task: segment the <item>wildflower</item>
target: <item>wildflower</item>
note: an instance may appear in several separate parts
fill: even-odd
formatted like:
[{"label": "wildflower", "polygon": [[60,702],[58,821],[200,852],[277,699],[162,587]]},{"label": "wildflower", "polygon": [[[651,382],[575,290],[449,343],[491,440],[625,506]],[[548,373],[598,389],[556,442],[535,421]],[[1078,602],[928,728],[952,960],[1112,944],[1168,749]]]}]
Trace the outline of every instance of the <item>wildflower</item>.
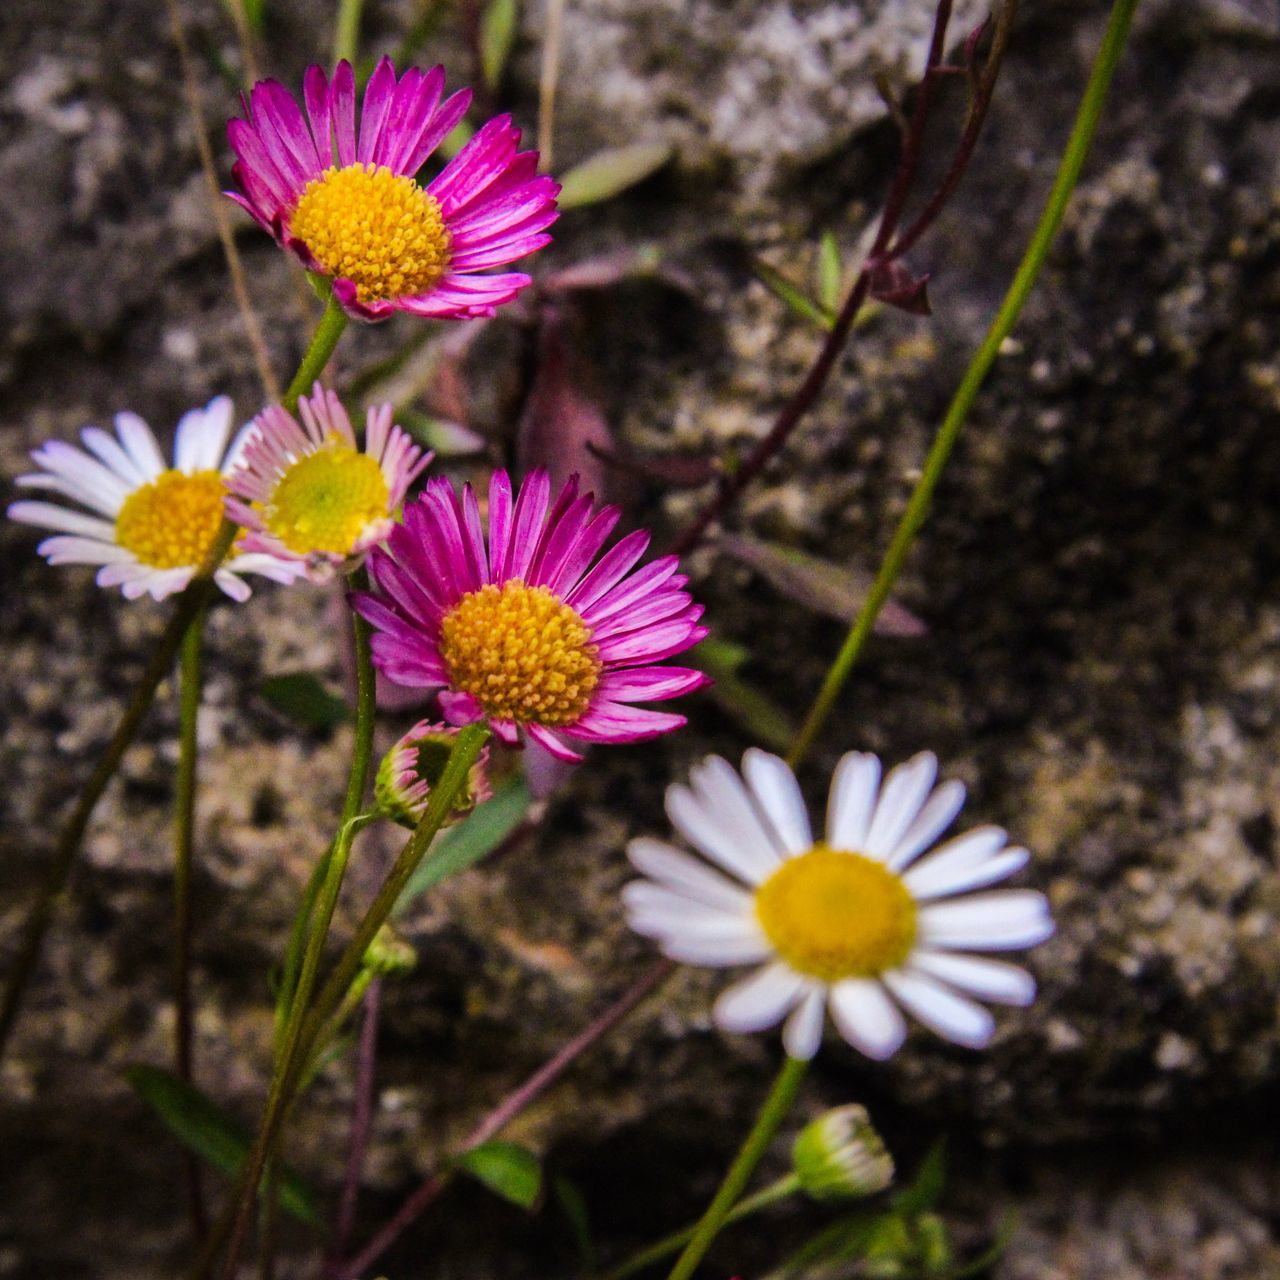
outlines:
[{"label": "wildflower", "polygon": [[[386,815],[402,825],[414,828],[423,816],[431,793],[439,783],[459,730],[453,726],[422,720],[400,738],[382,760],[375,781],[375,794],[380,808]],[[448,820],[456,822],[493,794],[488,779],[488,747],[481,750],[456,798]]]},{"label": "wildflower", "polygon": [[385,404],[368,410],[364,452],[358,448],[351,422],[336,393],[315,384],[312,396],[298,399],[300,422],[277,404],[260,412],[245,440],[235,468],[229,475],[228,515],[246,527],[243,546],[301,564],[313,581],[326,581],[339,566],[388,537],[409,485],[429,464],[433,456],[412,443],[407,434],[392,423],[392,406]]},{"label": "wildflower", "polygon": [[894,1163],[864,1106],[849,1104],[828,1111],[809,1123],[796,1138],[792,1148],[793,1169],[802,1189],[815,1200],[830,1200],[870,1196],[888,1187],[894,1178]]},{"label": "wildflower", "polygon": [[[215,397],[207,406],[186,412],[177,426],[173,467],[167,467],[153,431],[132,412],[115,415],[116,437],[97,427],[85,427],[81,434],[87,452],[61,441],[50,441],[31,455],[42,470],[16,479],[23,488],[50,490],[97,513],[90,515],[48,501],[21,501],[8,507],[9,518],[59,532],[37,546],[50,564],[100,564],[95,581],[102,587],[119,586],[129,600],[149,593],[156,601],[185,588],[210,551],[222,522],[229,473],[242,445],[243,435],[227,450],[232,421],[232,404],[226,397]],[[238,574],[256,573],[286,584],[297,576],[298,568],[267,553],[244,547],[242,554],[233,554],[213,575],[218,586],[237,602],[248,598],[251,590]]]},{"label": "wildflower", "polygon": [[631,841],[629,859],[648,878],[625,886],[624,899],[632,928],[657,940],[668,957],[693,964],[725,966],[764,963],[757,972],[725,991],[715,1004],[714,1019],[725,1031],[763,1030],[787,1016],[783,1045],[794,1058],[811,1058],[821,1042],[825,1006],[844,1040],[873,1059],[887,1059],[898,1049],[907,1031],[899,1004],[942,1037],[965,1046],[982,1047],[993,1035],[993,1017],[970,997],[1023,1006],[1034,996],[1034,981],[1021,967],[962,951],[999,951],[1035,946],[1054,931],[1043,895],[1022,889],[970,894],[1015,873],[1029,859],[1026,849],[1006,847],[1004,830],[986,825],[955,838],[916,861],[952,823],[964,802],[964,787],[954,780],[934,788],[938,762],[925,752],[891,772],[880,787],[880,761],[872,754],[849,753],[840,761],[831,784],[825,841],[814,842],[799,786],[785,762],[755,748],[744,755],[742,777],[725,760],[710,756],[692,771],[689,785],[668,788],[667,812],[676,829],[727,876],[672,846],[648,838]]},{"label": "wildflower", "polygon": [[378,594],[356,595],[353,606],[377,629],[372,640],[374,661],[389,679],[401,685],[445,688],[439,699],[447,720],[459,725],[482,719],[510,746],[524,733],[561,760],[581,759],[562,739],[584,742],[630,742],[666,733],[686,723],[684,717],[630,705],[685,694],[707,683],[700,671],[649,665],[686,649],[707,634],[672,556],[631,572],[650,541],[645,531],[629,533],[590,568],[621,514],[615,506],[594,513],[592,495],[578,497],[576,475],[569,480],[548,512],[550,481],[545,470],[531,472],[515,500],[507,473],[495,471],[489,487],[487,546],[476,496],[468,484],[459,497],[446,479],[432,478],[384,547],[369,557],[369,572]]},{"label": "wildflower", "polygon": [[353,71],[348,61],[339,62],[331,82],[319,66],[311,66],[304,77],[305,114],[285,87],[272,79],[257,83],[245,104],[245,117],[228,124],[229,141],[238,158],[232,171],[244,194],[227,193],[311,271],[333,279],[333,293],[350,316],[369,321],[385,319],[398,309],[421,316],[466,318],[491,315],[531,282],[525,273],[481,274],[485,269],[511,263],[550,242],[545,229],[556,219],[557,182],[536,175],[537,152],[516,153],[521,133],[505,114],[488,121],[430,183],[420,186],[414,176],[467,111],[471,95],[465,89],[442,102],[444,68],[410,69],[398,81],[391,59],[383,57],[368,82],[357,137]]}]

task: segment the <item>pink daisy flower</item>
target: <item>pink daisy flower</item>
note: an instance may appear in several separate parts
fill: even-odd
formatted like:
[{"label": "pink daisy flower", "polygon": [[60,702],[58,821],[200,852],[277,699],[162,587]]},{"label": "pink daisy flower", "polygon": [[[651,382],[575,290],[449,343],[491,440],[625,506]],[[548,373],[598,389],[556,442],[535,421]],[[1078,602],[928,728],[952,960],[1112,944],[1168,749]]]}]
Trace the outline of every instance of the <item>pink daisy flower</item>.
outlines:
[{"label": "pink daisy flower", "polygon": [[332,278],[334,295],[351,316],[368,321],[386,319],[397,309],[428,317],[467,318],[490,315],[531,282],[525,273],[480,274],[487,269],[511,263],[550,242],[545,229],[556,219],[557,182],[537,175],[537,152],[516,152],[521,133],[505,114],[488,121],[433,181],[422,187],[414,176],[469,108],[470,90],[459,91],[443,102],[444,68],[410,69],[398,80],[390,58],[381,59],[367,86],[357,135],[353,68],[343,60],[330,81],[319,66],[310,66],[304,78],[305,113],[285,87],[272,79],[257,83],[244,106],[246,118],[229,121],[228,137],[238,159],[232,171],[244,194],[227,193],[311,271]]},{"label": "pink daisy flower", "polygon": [[299,398],[300,422],[279,405],[270,405],[255,418],[228,479],[227,514],[246,528],[240,546],[288,561],[302,562],[313,582],[331,579],[336,568],[388,537],[410,484],[429,464],[434,455],[413,444],[408,435],[393,423],[390,403],[368,409],[364,452],[360,451],[351,422],[336,393],[316,384],[312,396]]},{"label": "pink daisy flower", "polygon": [[353,605],[376,629],[372,642],[375,664],[395,683],[415,687],[443,687],[439,702],[448,721],[460,725],[485,718],[499,739],[516,746],[522,732],[561,760],[582,758],[563,739],[586,743],[639,741],[671,731],[686,723],[685,717],[632,705],[687,694],[708,682],[700,671],[652,664],[689,648],[707,634],[673,555],[632,571],[651,539],[642,529],[625,536],[591,567],[621,515],[615,506],[595,511],[592,495],[578,497],[576,476],[570,478],[548,511],[550,479],[543,469],[530,473],[514,502],[510,477],[499,469],[490,480],[487,547],[477,498],[468,484],[459,497],[448,480],[433,477],[390,537],[368,560],[376,594],[356,594]]}]

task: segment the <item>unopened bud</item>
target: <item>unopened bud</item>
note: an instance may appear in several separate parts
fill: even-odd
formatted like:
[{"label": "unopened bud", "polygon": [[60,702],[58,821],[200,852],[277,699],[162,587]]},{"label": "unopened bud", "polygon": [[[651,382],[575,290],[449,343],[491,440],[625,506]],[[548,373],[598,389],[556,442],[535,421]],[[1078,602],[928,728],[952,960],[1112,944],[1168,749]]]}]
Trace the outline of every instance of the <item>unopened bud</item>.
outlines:
[{"label": "unopened bud", "polygon": [[410,972],[417,964],[417,954],[413,947],[389,925],[385,924],[380,927],[365,952],[363,959],[364,967],[380,977],[396,976]]},{"label": "unopened bud", "polygon": [[828,1111],[806,1126],[795,1140],[792,1151],[793,1168],[804,1192],[814,1199],[827,1200],[865,1197],[881,1191],[891,1183],[894,1175],[894,1163],[863,1106],[851,1104]]},{"label": "unopened bud", "polygon": [[[453,726],[423,720],[401,738],[382,760],[376,777],[375,794],[380,809],[386,816],[408,828],[416,827],[426,809],[430,795],[438,785],[460,730]],[[458,821],[493,794],[488,782],[488,751],[486,747],[480,753],[458,793],[445,825]]]}]

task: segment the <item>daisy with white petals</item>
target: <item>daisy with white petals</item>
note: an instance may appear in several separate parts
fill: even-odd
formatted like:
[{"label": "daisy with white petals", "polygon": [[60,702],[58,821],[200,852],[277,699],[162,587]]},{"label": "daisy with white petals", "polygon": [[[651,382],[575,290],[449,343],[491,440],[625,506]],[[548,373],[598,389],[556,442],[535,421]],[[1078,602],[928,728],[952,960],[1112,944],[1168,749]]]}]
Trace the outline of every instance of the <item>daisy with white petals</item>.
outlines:
[{"label": "daisy with white petals", "polygon": [[[232,426],[232,403],[225,397],[216,397],[206,407],[185,413],[177,428],[173,467],[167,466],[153,432],[137,414],[121,413],[115,417],[116,436],[92,425],[81,432],[85,449],[53,440],[31,454],[41,471],[16,478],[19,487],[50,491],[89,509],[91,514],[47,501],[21,501],[8,507],[9,518],[57,532],[37,547],[50,564],[101,565],[95,581],[102,587],[120,586],[126,599],[149,594],[157,601],[186,587],[211,548],[223,519],[227,475],[235,464],[243,435],[227,449]],[[299,567],[273,555],[250,550],[227,559],[214,575],[216,584],[233,600],[245,600],[251,591],[239,575],[252,572],[287,584],[299,574]]]},{"label": "daisy with white petals", "polygon": [[1023,1006],[1035,996],[1032,976],[1012,963],[965,953],[1033,947],[1053,934],[1053,924],[1043,894],[1018,888],[976,893],[1018,871],[1029,859],[1026,849],[1006,846],[1006,832],[994,826],[979,827],[926,853],[961,811],[965,788],[955,780],[936,785],[937,761],[924,752],[882,778],[876,756],[852,752],[841,759],[831,784],[825,839],[815,842],[800,790],[791,769],[779,758],[753,748],[744,755],[742,776],[720,757],[710,757],[692,770],[689,785],[668,788],[666,807],[674,826],[711,864],[653,838],[632,840],[627,855],[646,877],[623,890],[630,925],[677,961],[708,966],[762,965],[756,972],[725,991],[715,1004],[714,1019],[723,1030],[754,1032],[786,1020],[783,1042],[791,1058],[810,1059],[820,1047],[826,1008],[844,1040],[873,1059],[888,1059],[907,1034],[902,1009],[948,1040],[974,1048],[985,1046],[994,1031],[992,1015],[974,999]]}]

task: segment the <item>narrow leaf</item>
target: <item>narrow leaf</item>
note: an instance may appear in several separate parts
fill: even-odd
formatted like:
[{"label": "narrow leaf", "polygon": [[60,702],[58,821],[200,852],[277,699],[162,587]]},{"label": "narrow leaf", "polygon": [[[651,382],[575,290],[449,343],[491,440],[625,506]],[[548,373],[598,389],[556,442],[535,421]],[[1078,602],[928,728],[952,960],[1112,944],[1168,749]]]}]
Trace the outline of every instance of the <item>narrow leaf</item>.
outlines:
[{"label": "narrow leaf", "polygon": [[445,879],[472,866],[493,851],[514,832],[529,810],[531,799],[527,785],[522,777],[513,777],[498,787],[491,799],[480,805],[461,822],[441,833],[403,891],[393,914],[399,916],[418,897]]},{"label": "narrow leaf", "polygon": [[[726,536],[717,544],[721,551],[756,571],[781,594],[806,608],[846,624],[851,621],[870,589],[873,579],[869,573],[845,567],[790,547],[751,538]],[[925,624],[903,606],[891,600],[884,605],[875,625],[877,633],[916,638],[927,631]]]},{"label": "narrow leaf", "polygon": [[517,35],[519,14],[519,0],[490,0],[485,10],[481,25],[480,44],[482,67],[485,83],[492,92],[500,86]]},{"label": "narrow leaf", "polygon": [[[203,1093],[167,1071],[144,1063],[128,1067],[124,1073],[127,1081],[135,1091],[153,1110],[174,1136],[214,1167],[229,1175],[237,1174],[252,1145],[252,1135]],[[288,1213],[311,1226],[320,1226],[317,1195],[295,1171],[286,1167],[280,1170],[277,1182],[280,1204]]]},{"label": "narrow leaf", "polygon": [[482,452],[485,448],[485,439],[461,423],[424,414],[414,409],[401,407],[396,414],[396,421],[408,431],[418,442],[431,449],[441,458],[468,456]]},{"label": "narrow leaf", "polygon": [[668,163],[673,154],[673,148],[667,143],[638,143],[599,151],[564,174],[558,204],[561,210],[599,203],[613,198],[647,178]]},{"label": "narrow leaf", "polygon": [[534,1207],[541,1191],[542,1173],[540,1162],[533,1153],[514,1143],[494,1140],[471,1149],[457,1157],[457,1165],[497,1194],[526,1210]]},{"label": "narrow leaf", "polygon": [[765,695],[735,674],[745,658],[745,651],[741,655],[729,643],[705,640],[688,654],[694,665],[712,677],[714,682],[706,691],[707,695],[728,715],[746,730],[752,738],[763,745],[782,751],[787,750],[795,735],[796,727],[789,714]]},{"label": "narrow leaf", "polygon": [[595,1254],[586,1202],[579,1188],[567,1178],[558,1175],[552,1182],[553,1192],[569,1224],[584,1272],[589,1275],[595,1270]]},{"label": "narrow leaf", "polygon": [[351,711],[344,700],[327,690],[317,677],[310,673],[299,672],[284,674],[269,678],[259,686],[259,692],[268,703],[288,718],[307,728],[331,729],[351,719]]},{"label": "narrow leaf", "polygon": [[930,1147],[910,1183],[894,1195],[892,1200],[895,1210],[904,1217],[910,1217],[931,1209],[936,1205],[945,1187],[946,1175],[945,1139],[941,1138]]},{"label": "narrow leaf", "polygon": [[823,233],[820,241],[818,253],[818,300],[829,315],[834,315],[841,303],[843,279],[843,269],[839,245],[834,234],[828,230]]},{"label": "narrow leaf", "polygon": [[827,311],[781,273],[764,261],[758,259],[752,262],[752,270],[761,283],[798,315],[825,330],[830,330],[833,320]]}]

